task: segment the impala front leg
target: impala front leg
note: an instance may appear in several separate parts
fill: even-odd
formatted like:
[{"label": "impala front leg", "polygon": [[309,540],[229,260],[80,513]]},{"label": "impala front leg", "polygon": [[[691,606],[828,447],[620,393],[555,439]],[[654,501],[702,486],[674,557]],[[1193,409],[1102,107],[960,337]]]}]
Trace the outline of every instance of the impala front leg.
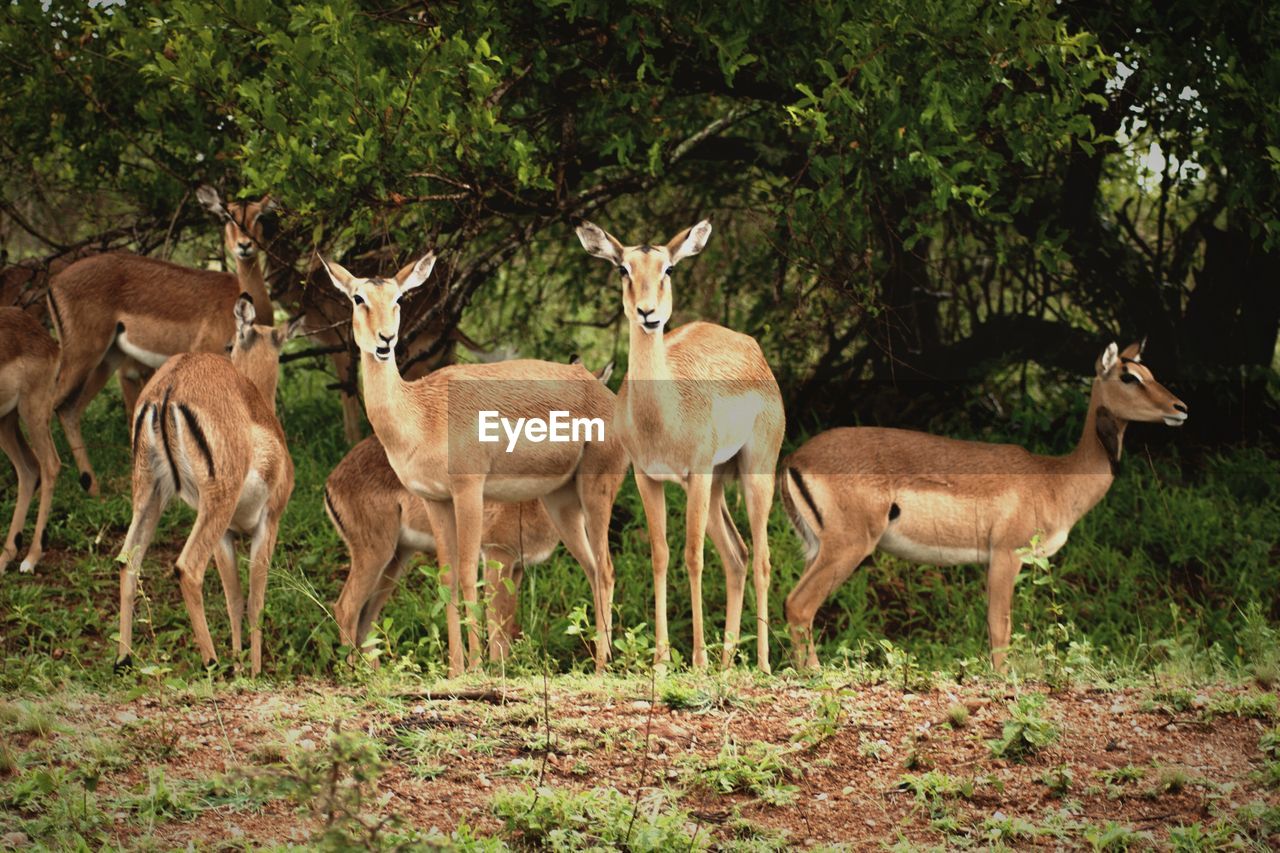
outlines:
[{"label": "impala front leg", "polygon": [[483,502],[484,480],[478,476],[453,477],[452,486],[454,513],[456,518],[458,559],[457,568],[458,584],[462,592],[463,618],[467,624],[467,669],[475,669],[482,666],[484,658],[482,627],[485,617],[481,611],[478,594],[478,565],[483,528],[484,507]]},{"label": "impala front leg", "polygon": [[987,616],[993,668],[998,672],[1003,672],[1011,635],[1011,611],[1014,583],[1022,562],[1014,552],[1001,550],[992,552],[988,573],[988,612]]},{"label": "impala front leg", "polygon": [[662,482],[649,477],[636,466],[634,473],[638,491],[641,497],[648,527],[654,582],[655,614],[655,666],[669,663],[670,655],[667,614],[667,576],[669,560],[669,548],[667,543],[665,494]]},{"label": "impala front leg", "polygon": [[712,475],[708,473],[697,473],[689,475],[687,493],[686,536],[685,559],[688,570],[692,602],[693,638],[693,667],[700,669],[706,667],[707,657],[704,640],[702,597],[702,576],[707,517],[710,508]]},{"label": "impala front leg", "polygon": [[448,656],[448,672],[450,677],[461,675],[464,668],[463,643],[457,602],[459,598],[459,573],[455,570],[458,564],[457,543],[457,530],[453,502],[424,500],[430,523],[438,542],[437,555],[442,570],[441,581],[449,590],[446,605]]}]

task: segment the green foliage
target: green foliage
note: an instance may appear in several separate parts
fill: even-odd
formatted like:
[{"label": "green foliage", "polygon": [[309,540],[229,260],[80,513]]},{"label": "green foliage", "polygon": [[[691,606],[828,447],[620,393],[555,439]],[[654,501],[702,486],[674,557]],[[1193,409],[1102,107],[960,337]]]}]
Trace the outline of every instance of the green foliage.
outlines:
[{"label": "green foliage", "polygon": [[1029,694],[1021,697],[1009,706],[1010,718],[1004,723],[1000,737],[987,741],[992,757],[1020,761],[1058,740],[1059,729],[1041,715],[1046,700],[1042,694]]},{"label": "green foliage", "polygon": [[493,813],[504,822],[505,831],[514,842],[529,849],[658,851],[672,849],[695,850],[707,847],[707,839],[693,832],[688,814],[670,804],[662,791],[652,791],[633,801],[614,789],[598,788],[575,792],[543,786],[538,788],[524,787],[497,793],[492,802]]},{"label": "green foliage", "polygon": [[784,782],[798,772],[787,760],[795,751],[797,747],[784,748],[758,741],[751,743],[744,749],[733,738],[726,741],[713,759],[703,761],[691,759],[687,762],[693,771],[695,781],[711,790],[726,794],[742,791],[749,792],[774,805],[787,804],[794,801],[798,788]]}]

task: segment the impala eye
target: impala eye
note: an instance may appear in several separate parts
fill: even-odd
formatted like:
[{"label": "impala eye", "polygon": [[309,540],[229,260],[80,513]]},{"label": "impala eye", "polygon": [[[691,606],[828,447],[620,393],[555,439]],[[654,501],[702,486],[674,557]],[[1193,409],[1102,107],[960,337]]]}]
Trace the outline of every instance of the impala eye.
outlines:
[{"label": "impala eye", "polygon": [[1141,381],[1134,373],[1126,372],[1121,374],[1120,380],[1127,384],[1137,383]]},{"label": "impala eye", "polygon": [[358,306],[365,304],[365,300],[358,294],[353,296],[354,303]]},{"label": "impala eye", "polygon": [[626,278],[629,276],[629,270],[624,266],[619,265],[618,270],[621,277]]}]

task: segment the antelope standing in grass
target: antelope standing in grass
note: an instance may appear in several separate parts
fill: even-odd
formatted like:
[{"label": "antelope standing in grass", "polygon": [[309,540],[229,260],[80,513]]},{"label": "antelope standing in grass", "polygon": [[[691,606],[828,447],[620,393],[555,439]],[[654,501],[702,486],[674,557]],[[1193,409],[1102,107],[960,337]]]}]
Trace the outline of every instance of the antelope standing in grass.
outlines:
[{"label": "antelope standing in grass", "polygon": [[263,214],[273,207],[268,195],[256,202],[223,204],[213,188],[201,187],[197,195],[202,204],[225,222],[224,246],[236,258],[236,274],[192,268],[129,253],[108,253],[87,257],[70,265],[52,279],[48,299],[54,326],[63,349],[55,396],[56,409],[80,473],[80,484],[91,496],[99,493],[98,484],[82,437],[80,422],[85,408],[118,369],[127,417],[130,421],[144,374],[161,366],[172,355],[184,352],[224,352],[236,331],[233,309],[241,292],[250,294],[258,317],[269,326],[272,322],[272,307],[257,254],[264,237]]},{"label": "antelope standing in grass", "polygon": [[1018,552],[1036,541],[1038,555],[1050,557],[1062,547],[1075,523],[1103,497],[1112,482],[1127,424],[1136,421],[1181,425],[1187,418],[1187,407],[1159,383],[1141,361],[1142,345],[1134,344],[1121,353],[1113,342],[1098,359],[1083,431],[1075,450],[1064,456],[1041,456],[1016,446],[956,440],[914,431],[876,428],[840,428],[819,434],[782,461],[782,493],[786,510],[806,546],[806,569],[785,603],[798,665],[818,665],[811,625],[818,607],[876,548],[907,560],[940,566],[982,562],[988,565],[987,617],[993,665],[1002,670],[1011,633],[1011,607],[1014,582],[1022,563]]},{"label": "antelope standing in grass", "polygon": [[[424,503],[400,483],[377,436],[369,436],[350,451],[327,478],[324,495],[326,512],[351,554],[351,567],[334,609],[342,643],[359,650],[413,555],[422,552],[432,559],[438,559],[438,547]],[[484,510],[484,531],[481,538],[481,559],[484,564],[489,658],[493,663],[505,660],[516,632],[516,597],[525,569],[548,559],[561,539],[542,504],[536,500],[519,503],[486,502]],[[601,383],[607,382],[613,366],[611,362],[596,375]],[[498,563],[495,571],[490,571],[490,562]]]},{"label": "antelope standing in grass", "polygon": [[[17,475],[17,495],[11,524],[0,555],[0,575],[18,554],[19,540],[36,486],[40,486],[40,500],[30,545],[19,567],[19,572],[32,573],[43,553],[44,536],[60,462],[52,437],[50,426],[53,409],[54,382],[59,356],[58,345],[33,316],[18,308],[0,307],[0,446],[13,464]],[[24,438],[20,424],[25,424],[28,435]]]},{"label": "antelope standing in grass", "polygon": [[261,619],[268,571],[280,520],[293,488],[293,465],[274,407],[280,350],[301,324],[297,320],[286,329],[254,324],[255,307],[246,293],[235,305],[236,330],[231,354],[189,353],[170,358],[155,374],[142,391],[133,425],[133,516],[121,550],[119,646],[116,667],[122,669],[131,665],[133,612],[139,570],[163,510],[175,494],[198,511],[195,522],[174,568],[203,662],[208,666],[217,660],[204,613],[203,579],[211,553],[222,581],[232,632],[232,647],[237,659],[241,650],[241,619],[244,607],[234,545],[235,533],[250,537],[248,616],[251,634],[251,671],[254,676],[261,671],[262,637]]},{"label": "antelope standing in grass", "polygon": [[[400,326],[399,298],[427,280],[436,259],[431,253],[402,269],[394,279],[357,278],[336,263],[323,261],[335,286],[352,300],[352,332],[360,351],[366,413],[398,479],[410,492],[424,500],[427,516],[446,562],[451,593],[447,609],[450,674],[459,674],[465,665],[458,602],[463,601],[470,619],[466,656],[468,666],[480,665],[481,643],[477,604],[477,567],[483,534],[484,502],[521,502],[539,499],[568,550],[583,567],[592,588],[596,627],[596,668],[601,671],[607,663],[611,642],[611,616],[614,576],[607,538],[611,509],[625,471],[625,454],[608,425],[615,397],[582,366],[527,360],[445,367],[416,381],[406,383],[397,370],[394,353]],[[565,441],[532,441],[527,435],[512,444],[479,442],[480,410],[492,411],[507,419],[532,418],[546,421],[552,411],[568,412],[571,418],[599,419],[607,425],[599,441],[580,433]]]},{"label": "antelope standing in grass", "polygon": [[744,597],[747,550],[724,501],[725,480],[740,478],[751,529],[753,578],[757,607],[757,659],[760,669],[769,671],[767,602],[770,572],[767,526],[774,488],[774,474],[785,425],[780,390],[757,342],[751,337],[705,321],[688,323],[667,334],[664,330],[672,314],[671,268],[685,258],[701,252],[712,228],[705,220],[679,233],[666,245],[623,246],[617,239],[589,221],[578,224],[577,234],[586,252],[614,263],[622,275],[624,311],[630,326],[629,369],[619,392],[615,428],[629,454],[646,515],[653,558],[657,663],[670,660],[666,606],[668,554],[664,481],[678,482],[687,492],[685,560],[688,569],[693,607],[693,665],[706,666],[701,597],[704,537],[709,533],[725,567],[727,599],[722,665],[730,666],[736,649]]}]

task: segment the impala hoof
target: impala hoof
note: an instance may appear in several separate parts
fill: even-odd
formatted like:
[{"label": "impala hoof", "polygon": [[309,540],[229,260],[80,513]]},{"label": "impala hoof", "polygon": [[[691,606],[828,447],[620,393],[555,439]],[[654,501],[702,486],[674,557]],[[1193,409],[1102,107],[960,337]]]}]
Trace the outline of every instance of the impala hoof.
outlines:
[{"label": "impala hoof", "polygon": [[120,675],[133,669],[132,655],[128,655],[115,661],[113,665],[113,674]]},{"label": "impala hoof", "polygon": [[82,472],[79,477],[79,483],[82,489],[87,493],[92,493],[93,482],[91,476],[86,472]]}]

